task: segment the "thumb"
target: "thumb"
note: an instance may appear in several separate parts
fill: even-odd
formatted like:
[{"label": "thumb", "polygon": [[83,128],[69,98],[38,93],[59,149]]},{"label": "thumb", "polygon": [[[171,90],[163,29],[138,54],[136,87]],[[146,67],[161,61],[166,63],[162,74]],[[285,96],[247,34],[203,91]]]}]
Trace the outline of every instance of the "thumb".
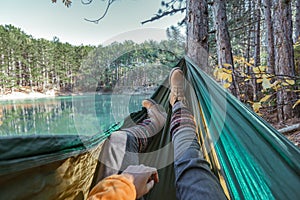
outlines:
[{"label": "thumb", "polygon": [[147,183],[146,187],[147,193],[153,188],[154,184],[154,180],[151,180],[151,181]]}]

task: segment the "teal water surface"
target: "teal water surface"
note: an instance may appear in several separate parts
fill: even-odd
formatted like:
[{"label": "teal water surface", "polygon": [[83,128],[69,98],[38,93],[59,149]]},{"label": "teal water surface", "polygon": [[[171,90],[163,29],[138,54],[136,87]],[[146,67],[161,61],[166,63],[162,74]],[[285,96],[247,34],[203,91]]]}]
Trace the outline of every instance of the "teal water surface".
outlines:
[{"label": "teal water surface", "polygon": [[27,135],[46,135],[71,134],[90,135],[104,131],[112,125],[121,121],[132,112],[138,111],[142,108],[141,104],[142,100],[150,96],[142,95],[109,95],[89,94],[91,95],[75,96],[69,96],[52,98],[24,100],[10,101],[0,101],[0,136]]}]

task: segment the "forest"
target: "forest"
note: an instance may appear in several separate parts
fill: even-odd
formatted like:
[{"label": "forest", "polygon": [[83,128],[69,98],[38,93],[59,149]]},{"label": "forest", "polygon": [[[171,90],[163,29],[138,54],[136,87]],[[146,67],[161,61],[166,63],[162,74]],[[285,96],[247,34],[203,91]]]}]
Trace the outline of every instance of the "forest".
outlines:
[{"label": "forest", "polygon": [[277,0],[234,0],[228,1],[216,0],[212,1],[202,0],[198,1],[188,0],[172,0],[168,1],[162,1],[161,7],[156,15],[145,22],[150,22],[180,12],[186,12],[186,16],[180,24],[186,26],[186,54],[196,62],[202,69],[211,74],[234,95],[243,102],[252,106],[253,110],[258,113],[268,117],[276,113],[275,120],[280,123],[294,117],[299,117],[299,71],[299,46],[300,24],[300,0],[294,0],[281,1]]},{"label": "forest", "polygon": [[[36,39],[25,33],[19,28],[9,25],[0,26],[0,67],[1,71],[0,78],[0,94],[5,94],[16,91],[20,91],[27,92],[36,91],[45,93],[52,90],[58,93],[89,92],[111,92],[116,84],[120,77],[126,77],[127,71],[135,71],[143,65],[143,71],[149,70],[149,65],[154,65],[159,63],[169,67],[174,66],[179,58],[183,56],[184,48],[184,42],[177,30],[170,30],[169,36],[169,40],[159,42],[153,41],[146,41],[142,44],[138,44],[131,41],[126,41],[122,43],[115,42],[107,46],[84,46],[86,45],[77,46],[60,42],[58,37],[54,37],[52,41],[48,41],[44,39]],[[136,77],[127,77],[128,80],[136,80]],[[142,83],[137,83],[132,86],[143,85]]]},{"label": "forest", "polygon": [[[275,121],[282,123],[287,120],[295,117],[299,118],[300,109],[299,90],[299,49],[300,21],[300,0],[233,0],[229,1],[217,0],[212,1],[204,0],[170,0],[166,1],[161,1],[161,6],[154,16],[140,23],[150,23],[156,20],[163,20],[162,18],[176,14],[185,12],[186,14],[182,21],[178,22],[178,26],[186,28],[186,33],[185,54],[189,57],[201,68],[208,73],[212,75],[222,84],[231,91],[231,93],[243,102],[251,105],[254,111],[262,115],[261,110],[268,117],[276,112]],[[86,19],[86,21],[97,23],[103,19],[108,12],[100,13],[100,18],[93,20]],[[111,9],[111,5],[119,1],[114,0],[106,0],[106,10]],[[72,0],[63,0],[62,2],[68,7],[72,5]],[[92,0],[82,1],[83,4],[98,4]]]}]

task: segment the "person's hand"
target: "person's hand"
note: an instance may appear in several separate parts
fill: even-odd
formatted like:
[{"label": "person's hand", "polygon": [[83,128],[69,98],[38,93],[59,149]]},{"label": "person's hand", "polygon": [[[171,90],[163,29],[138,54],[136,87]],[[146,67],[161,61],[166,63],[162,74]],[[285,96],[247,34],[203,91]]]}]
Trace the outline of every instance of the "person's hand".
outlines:
[{"label": "person's hand", "polygon": [[132,165],[130,166],[129,166],[124,170],[122,174],[126,176],[127,175],[131,175],[133,178],[133,182],[135,186],[137,195],[137,199],[141,197],[147,193],[153,188],[154,184],[159,182],[159,178],[158,176],[157,169],[155,168],[149,167],[142,165]]}]

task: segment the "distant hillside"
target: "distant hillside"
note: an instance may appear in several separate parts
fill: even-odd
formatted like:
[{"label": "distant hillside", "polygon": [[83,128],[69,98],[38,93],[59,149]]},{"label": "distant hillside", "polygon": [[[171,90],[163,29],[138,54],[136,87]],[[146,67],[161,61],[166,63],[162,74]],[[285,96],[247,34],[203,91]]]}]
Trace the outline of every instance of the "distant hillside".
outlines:
[{"label": "distant hillside", "polygon": [[[15,91],[27,92],[36,91],[45,93],[50,90],[58,93],[67,92],[106,91],[112,91],[116,84],[126,86],[130,83],[123,80],[134,80],[130,87],[140,86],[151,87],[156,84],[157,79],[149,78],[154,75],[149,73],[156,71],[161,67],[160,72],[166,67],[173,66],[184,53],[184,42],[175,38],[169,38],[169,40],[159,42],[149,41],[139,44],[130,41],[126,41],[122,43],[113,43],[108,46],[75,46],[68,43],[63,43],[55,36],[52,41],[41,39],[36,39],[25,33],[19,28],[9,25],[0,26],[0,94],[6,94]],[[138,74],[143,72],[145,75]],[[153,71],[150,67],[153,66]]]}]

